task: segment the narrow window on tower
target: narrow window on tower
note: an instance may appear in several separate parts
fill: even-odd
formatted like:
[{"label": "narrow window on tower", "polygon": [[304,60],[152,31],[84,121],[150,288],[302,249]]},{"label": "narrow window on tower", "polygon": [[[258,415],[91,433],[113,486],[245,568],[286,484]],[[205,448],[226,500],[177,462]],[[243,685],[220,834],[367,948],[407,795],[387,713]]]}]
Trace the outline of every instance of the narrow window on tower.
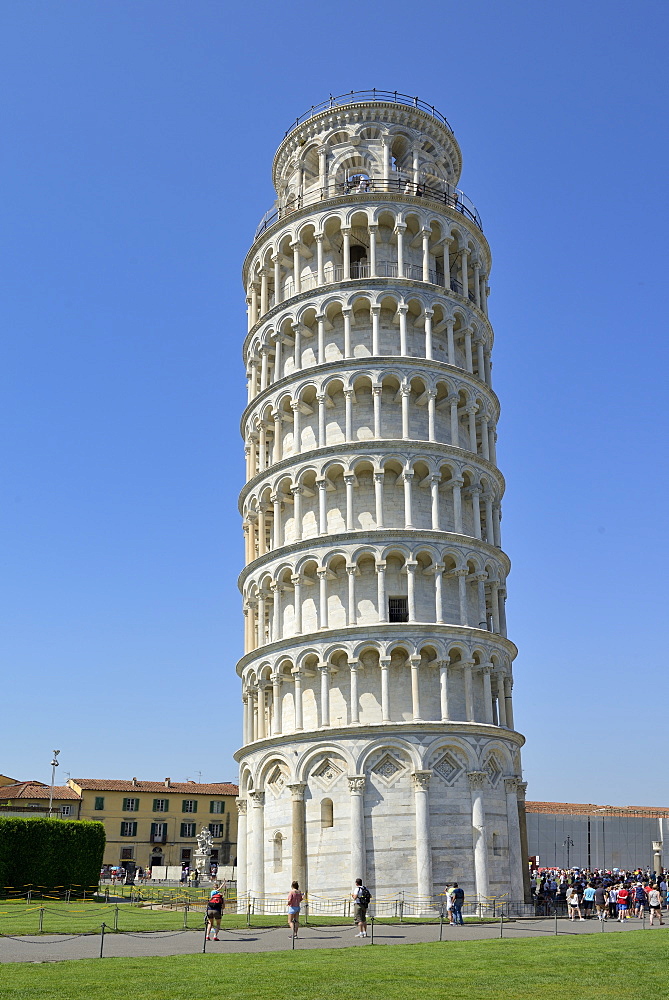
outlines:
[{"label": "narrow window on tower", "polygon": [[330,828],[334,826],[333,803],[331,799],[327,798],[322,800],[321,805],[321,828]]},{"label": "narrow window on tower", "polygon": [[389,597],[389,622],[393,623],[403,623],[408,622],[408,597]]}]

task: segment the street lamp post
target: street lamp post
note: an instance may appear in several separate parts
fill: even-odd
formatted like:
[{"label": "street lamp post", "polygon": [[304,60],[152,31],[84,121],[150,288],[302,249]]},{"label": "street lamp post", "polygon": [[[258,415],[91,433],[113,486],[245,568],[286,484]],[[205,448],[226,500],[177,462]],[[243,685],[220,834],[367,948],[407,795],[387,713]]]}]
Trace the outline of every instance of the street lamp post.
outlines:
[{"label": "street lamp post", "polygon": [[53,758],[51,762],[52,771],[49,804],[49,818],[52,814],[52,806],[54,789],[55,779],[55,772],[56,768],[59,764],[57,758],[60,753],[60,750],[53,750]]},{"label": "street lamp post", "polygon": [[566,840],[563,842],[563,846],[566,847],[567,855],[567,870],[571,866],[569,865],[570,853],[570,848],[574,846],[574,842],[569,835]]}]

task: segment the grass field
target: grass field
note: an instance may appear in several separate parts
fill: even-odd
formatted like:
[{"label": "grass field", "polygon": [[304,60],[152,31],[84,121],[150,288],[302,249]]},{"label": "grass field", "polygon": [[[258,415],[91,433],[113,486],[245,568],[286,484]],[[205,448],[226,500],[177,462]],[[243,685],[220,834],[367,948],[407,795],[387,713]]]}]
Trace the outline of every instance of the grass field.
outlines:
[{"label": "grass field", "polygon": [[661,998],[669,992],[669,934],[642,932],[543,939],[451,943],[262,954],[183,956],[164,958],[87,960],[39,965],[3,964],[0,980],[2,1000],[57,1000],[209,1000],[213,996],[231,996],[238,1000],[392,1000],[459,998],[474,1000],[617,1000],[631,989],[638,998]]},{"label": "grass field", "polygon": [[[152,909],[127,903],[116,904],[48,902],[34,903],[0,901],[0,934],[9,935],[38,934],[40,926],[40,910],[42,910],[42,934],[66,933],[99,932],[103,921],[109,930],[138,931],[193,929],[203,927],[204,909],[189,910],[184,926],[184,909]],[[267,916],[255,915],[251,917],[251,927],[273,927],[282,926],[287,922],[284,912]],[[341,916],[318,916],[307,919],[312,926],[352,925],[353,919]],[[247,926],[246,914],[229,913],[223,917],[222,926],[230,928],[241,928]],[[397,923],[397,918],[385,918],[378,923],[388,924]],[[425,923],[436,921],[420,920]]]}]

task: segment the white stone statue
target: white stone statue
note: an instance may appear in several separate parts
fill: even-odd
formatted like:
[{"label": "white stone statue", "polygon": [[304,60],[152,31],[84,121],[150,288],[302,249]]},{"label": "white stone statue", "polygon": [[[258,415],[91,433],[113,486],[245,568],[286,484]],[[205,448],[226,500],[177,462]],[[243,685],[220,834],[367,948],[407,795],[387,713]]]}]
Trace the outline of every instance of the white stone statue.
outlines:
[{"label": "white stone statue", "polygon": [[210,855],[213,847],[213,838],[208,828],[203,826],[202,830],[200,832],[196,837],[198,845],[198,853],[202,855]]}]

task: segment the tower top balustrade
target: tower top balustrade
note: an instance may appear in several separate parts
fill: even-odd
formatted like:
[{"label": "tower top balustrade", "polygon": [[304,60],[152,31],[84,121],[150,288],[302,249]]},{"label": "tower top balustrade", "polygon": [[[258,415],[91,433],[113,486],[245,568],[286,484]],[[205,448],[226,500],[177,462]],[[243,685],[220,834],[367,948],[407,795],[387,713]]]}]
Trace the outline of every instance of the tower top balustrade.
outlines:
[{"label": "tower top balustrade", "polygon": [[330,95],[327,100],[313,106],[306,112],[299,116],[295,120],[284,133],[284,139],[299,126],[322,112],[343,106],[361,103],[378,102],[386,104],[390,103],[399,104],[424,111],[435,118],[453,134],[453,129],[445,117],[433,106],[415,96],[406,95],[397,91],[373,90],[352,91],[342,95],[334,96]]}]

